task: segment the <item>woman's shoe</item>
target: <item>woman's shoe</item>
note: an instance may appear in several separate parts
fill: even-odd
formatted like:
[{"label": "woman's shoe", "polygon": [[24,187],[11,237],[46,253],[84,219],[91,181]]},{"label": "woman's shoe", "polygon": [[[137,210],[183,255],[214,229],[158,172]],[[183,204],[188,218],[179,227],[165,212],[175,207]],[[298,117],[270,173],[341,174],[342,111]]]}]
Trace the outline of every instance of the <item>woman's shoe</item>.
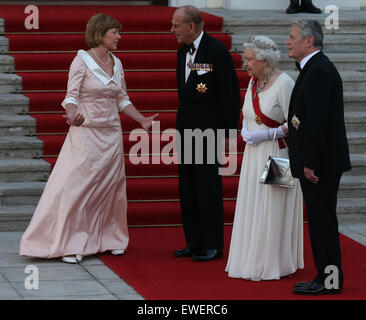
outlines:
[{"label": "woman's shoe", "polygon": [[81,255],[76,255],[76,259],[78,263],[82,262],[83,256]]},{"label": "woman's shoe", "polygon": [[115,250],[111,250],[112,255],[122,255],[126,252],[125,251],[124,249],[117,249]]},{"label": "woman's shoe", "polygon": [[73,264],[75,264],[79,261],[77,261],[77,257],[75,256],[65,256],[61,258],[62,262]]}]

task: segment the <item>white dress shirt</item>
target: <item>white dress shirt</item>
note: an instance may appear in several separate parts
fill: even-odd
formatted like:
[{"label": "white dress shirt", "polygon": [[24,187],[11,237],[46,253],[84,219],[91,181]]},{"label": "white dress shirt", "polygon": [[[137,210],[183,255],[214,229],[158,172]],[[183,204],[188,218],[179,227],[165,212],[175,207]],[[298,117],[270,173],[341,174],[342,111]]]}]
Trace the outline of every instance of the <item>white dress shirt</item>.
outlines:
[{"label": "white dress shirt", "polygon": [[193,43],[195,48],[193,55],[190,55],[189,51],[188,53],[187,51],[186,58],[186,65],[185,80],[187,83],[187,80],[191,71],[191,70],[188,66],[188,64],[191,56],[192,60],[193,63],[201,40],[203,35],[203,30],[200,35],[198,37]]},{"label": "white dress shirt", "polygon": [[301,60],[300,64],[300,68],[303,69],[306,64],[313,56],[319,52],[320,52],[320,50],[316,50],[318,51],[313,52]]}]

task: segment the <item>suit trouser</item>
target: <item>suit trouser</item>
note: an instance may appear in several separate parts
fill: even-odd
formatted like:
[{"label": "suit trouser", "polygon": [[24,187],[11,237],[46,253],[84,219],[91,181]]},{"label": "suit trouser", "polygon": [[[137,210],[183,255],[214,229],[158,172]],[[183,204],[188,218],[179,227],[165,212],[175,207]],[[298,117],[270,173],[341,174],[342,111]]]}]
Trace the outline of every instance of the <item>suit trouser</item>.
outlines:
[{"label": "suit trouser", "polygon": [[325,278],[330,275],[330,271],[326,272],[326,267],[332,265],[338,267],[339,277],[339,286],[343,286],[343,273],[341,263],[341,252],[338,228],[338,222],[336,214],[337,200],[337,192],[338,192],[341,174],[328,176],[319,177],[319,181],[316,185],[301,177],[300,181],[304,199],[309,226],[309,231],[314,260],[318,274],[316,278],[317,282],[324,283]]},{"label": "suit trouser", "polygon": [[214,164],[179,164],[179,190],[183,224],[186,241],[188,245],[202,249],[223,249],[223,210],[222,187],[222,182],[221,177],[218,173],[218,165]]}]

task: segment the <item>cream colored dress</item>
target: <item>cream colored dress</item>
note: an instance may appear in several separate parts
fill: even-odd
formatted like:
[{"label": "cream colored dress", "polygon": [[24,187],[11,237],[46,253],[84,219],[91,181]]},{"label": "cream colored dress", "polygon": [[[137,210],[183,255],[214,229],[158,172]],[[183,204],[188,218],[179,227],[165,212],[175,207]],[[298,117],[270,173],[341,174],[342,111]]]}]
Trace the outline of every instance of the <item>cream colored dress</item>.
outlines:
[{"label": "cream colored dress", "polygon": [[[260,184],[259,180],[269,155],[288,157],[285,149],[279,149],[278,142],[264,141],[255,146],[246,144],[242,164],[229,255],[226,269],[229,277],[248,279],[256,281],[276,279],[293,273],[299,268],[303,268],[303,206],[301,190],[298,179],[294,188],[285,188]],[[294,82],[287,74],[282,73],[268,89],[259,93],[259,100],[262,113],[268,117],[281,123],[287,118],[289,102]],[[243,109],[243,114],[248,126],[249,131],[268,128],[263,124],[259,125],[256,121],[252,103],[251,90],[246,93]],[[252,88],[250,83],[248,88]]]},{"label": "cream colored dress", "polygon": [[89,255],[108,250],[126,249],[129,240],[126,215],[127,209],[125,166],[124,161],[122,133],[119,114],[130,102],[127,93],[122,64],[114,55],[114,73],[111,79],[84,50],[79,50],[70,67],[66,98],[62,104],[65,108],[67,103],[74,103],[86,119],[81,127],[71,126],[61,150],[55,166],[49,178],[29,226],[22,237],[20,245],[20,255],[46,258],[50,258],[76,254]]}]

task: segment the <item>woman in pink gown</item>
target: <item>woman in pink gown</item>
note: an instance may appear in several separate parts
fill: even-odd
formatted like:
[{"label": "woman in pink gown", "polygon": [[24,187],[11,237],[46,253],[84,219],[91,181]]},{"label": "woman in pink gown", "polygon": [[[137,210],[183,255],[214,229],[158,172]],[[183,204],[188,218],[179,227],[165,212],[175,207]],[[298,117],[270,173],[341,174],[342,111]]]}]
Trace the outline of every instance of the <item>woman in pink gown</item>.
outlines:
[{"label": "woman in pink gown", "polygon": [[70,128],[54,168],[50,176],[31,221],[21,240],[20,247],[20,255],[47,258],[61,257],[64,262],[75,263],[81,261],[82,257],[110,250],[114,254],[123,254],[128,244],[126,182],[122,130],[119,115],[120,111],[140,123],[144,129],[148,129],[157,115],[146,117],[139,113],[130,101],[127,93],[122,64],[109,50],[116,50],[120,37],[119,32],[121,25],[113,18],[99,13],[89,20],[86,30],[86,41],[91,49],[89,51],[79,50],[70,67],[66,98],[61,104],[66,110],[66,118]]}]

